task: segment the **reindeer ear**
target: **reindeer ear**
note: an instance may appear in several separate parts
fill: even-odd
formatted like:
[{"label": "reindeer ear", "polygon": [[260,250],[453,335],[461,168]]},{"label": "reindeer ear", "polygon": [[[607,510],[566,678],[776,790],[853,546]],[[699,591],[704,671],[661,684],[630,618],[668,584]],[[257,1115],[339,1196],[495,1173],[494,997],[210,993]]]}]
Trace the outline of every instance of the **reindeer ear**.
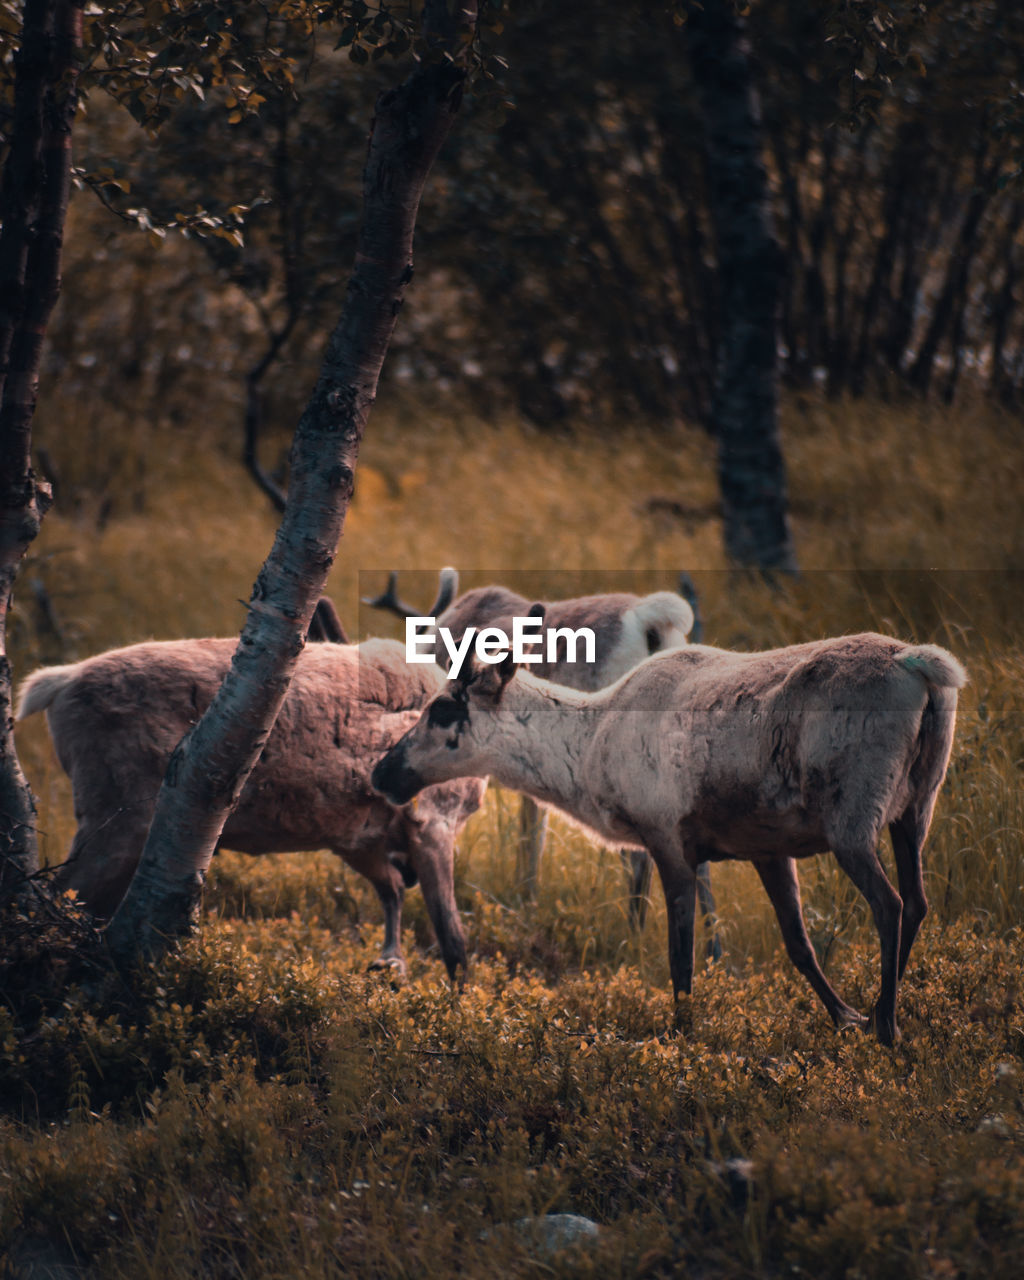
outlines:
[{"label": "reindeer ear", "polygon": [[500,681],[499,698],[505,687],[515,675],[518,667],[511,650],[497,667],[497,673]]},{"label": "reindeer ear", "polygon": [[518,666],[510,651],[498,664],[481,664],[476,670],[476,677],[473,683],[473,692],[475,696],[489,699],[495,703],[499,702],[507,685],[515,675]]},{"label": "reindeer ear", "polygon": [[458,675],[451,680],[453,687],[453,693],[460,694],[464,697],[470,686],[476,684],[486,670],[476,659],[471,650],[465,657]]}]

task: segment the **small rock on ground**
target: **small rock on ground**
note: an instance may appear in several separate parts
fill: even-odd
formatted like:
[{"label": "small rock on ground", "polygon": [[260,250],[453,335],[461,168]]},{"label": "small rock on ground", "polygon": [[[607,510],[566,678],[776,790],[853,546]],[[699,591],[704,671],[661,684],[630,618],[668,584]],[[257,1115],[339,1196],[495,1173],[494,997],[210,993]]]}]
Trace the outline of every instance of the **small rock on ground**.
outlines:
[{"label": "small rock on ground", "polygon": [[531,1248],[537,1256],[548,1257],[570,1248],[593,1247],[600,1239],[601,1229],[597,1223],[581,1215],[569,1213],[554,1213],[542,1216],[519,1219],[510,1224],[517,1237]]}]

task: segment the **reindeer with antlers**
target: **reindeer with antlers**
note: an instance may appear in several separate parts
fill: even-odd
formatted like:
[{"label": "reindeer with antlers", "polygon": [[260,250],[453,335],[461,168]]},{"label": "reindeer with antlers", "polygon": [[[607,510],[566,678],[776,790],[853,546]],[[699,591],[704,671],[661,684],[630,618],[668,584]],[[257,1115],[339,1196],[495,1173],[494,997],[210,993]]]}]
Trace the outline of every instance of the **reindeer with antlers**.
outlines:
[{"label": "reindeer with antlers", "polygon": [[[685,645],[689,638],[699,641],[701,632],[696,593],[688,574],[680,574],[680,595],[663,590],[642,597],[631,593],[604,593],[537,604],[503,586],[478,587],[458,596],[459,574],[449,566],[440,571],[437,597],[426,615],[397,597],[397,572],[391,572],[385,592],[362,601],[370,607],[387,610],[402,618],[429,616],[459,640],[469,627],[498,627],[509,632],[512,619],[542,612],[546,628],[589,628],[595,635],[595,662],[570,662],[563,651],[556,660],[533,663],[532,675],[577,690],[592,691],[608,686],[652,654]],[[535,893],[539,861],[546,835],[546,812],[524,794],[520,814],[520,878],[528,895]],[[629,884],[629,916],[634,927],[643,928],[651,884],[652,862],[642,849],[621,850]],[[702,868],[698,883],[702,912],[713,923],[715,906],[707,868]],[[435,648],[436,662],[446,667],[447,654],[439,637]],[[716,960],[721,954],[720,941],[713,932],[708,951]]]}]

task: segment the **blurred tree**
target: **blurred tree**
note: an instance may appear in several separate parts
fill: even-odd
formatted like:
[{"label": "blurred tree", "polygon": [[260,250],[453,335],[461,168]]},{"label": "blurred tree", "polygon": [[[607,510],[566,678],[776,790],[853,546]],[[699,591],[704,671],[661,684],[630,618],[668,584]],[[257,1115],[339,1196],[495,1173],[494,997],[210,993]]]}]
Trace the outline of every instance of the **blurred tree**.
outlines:
[{"label": "blurred tree", "polygon": [[711,211],[716,231],[720,324],[719,350],[710,425],[718,446],[718,469],[727,553],[736,565],[794,572],[796,563],[789,526],[784,465],[778,430],[778,316],[782,258],[771,222],[759,114],[747,50],[731,0],[696,0],[687,6],[686,34],[693,76],[699,92],[706,144]]},{"label": "blurred tree", "polygon": [[[929,385],[923,368],[941,368],[943,395],[954,389],[961,372],[1001,354],[1001,387],[1021,378],[1024,337],[1014,284],[1022,248],[1012,183],[1024,137],[1019,74],[1024,61],[1024,8],[1007,0],[939,0],[937,4],[776,0],[750,5],[746,21],[752,74],[761,98],[767,145],[767,193],[783,251],[781,351],[784,377],[796,385],[824,383],[833,395]],[[467,130],[461,149],[483,147],[460,172],[460,196],[478,229],[499,228],[471,285],[491,306],[477,317],[472,360],[495,374],[542,423],[589,411],[610,421],[620,414],[707,419],[725,300],[710,271],[716,230],[711,189],[703,180],[701,107],[684,40],[671,40],[656,16],[633,5],[606,6],[598,1],[583,14],[566,9],[543,27],[529,16],[509,20],[506,41],[516,111],[492,142]],[[921,377],[912,373],[922,350]]]},{"label": "blurred tree", "polygon": [[352,493],[358,449],[376,393],[380,371],[413,268],[412,241],[420,199],[431,168],[459,109],[477,22],[476,0],[459,0],[452,14],[444,0],[425,0],[417,66],[402,84],[378,98],[364,176],[364,210],[356,258],[340,320],[330,339],[318,382],[295,432],[287,502],[278,535],[254,587],[248,618],[230,669],[210,708],[175,750],[162,785],[140,864],[126,895],[106,931],[111,953],[123,964],[157,957],[192,925],[207,870],[226,819],[262,749],[278,713],[339,542]]},{"label": "blurred tree", "polygon": [[[796,384],[822,379],[832,395],[907,387],[926,392],[941,368],[941,394],[951,398],[966,368],[1012,397],[1011,384],[1020,387],[1022,340],[1016,284],[1021,245],[1017,186],[1022,140],[1019,77],[1024,58],[1024,10],[1008,1],[876,4],[864,1],[814,12],[794,3],[758,11],[767,126],[784,209],[786,268],[783,314],[785,373]],[[814,29],[814,43],[800,36],[801,24]]]},{"label": "blurred tree", "polygon": [[0,189],[0,522],[0,896],[22,895],[38,864],[34,800],[18,760],[13,737],[12,674],[6,651],[7,622],[17,571],[51,501],[50,486],[38,481],[31,465],[31,423],[37,397],[42,341],[59,290],[61,245],[70,189],[70,134],[76,110],[82,34],[82,4],[73,0],[25,0],[20,41],[9,72],[10,133]]},{"label": "blurred tree", "polygon": [[[503,120],[476,109],[447,148],[427,200],[421,245],[431,265],[430,284],[410,298],[385,379],[402,378],[432,397],[455,389],[485,412],[512,403],[545,427],[581,422],[708,420],[720,332],[713,221],[705,176],[700,107],[683,39],[668,25],[664,11],[631,3],[556,7],[526,0],[504,16],[505,88],[517,105]],[[979,373],[1011,401],[1024,383],[1024,324],[1018,294],[1023,236],[1014,216],[1022,127],[1018,69],[1024,59],[1024,9],[1005,0],[928,5],[755,0],[745,20],[767,141],[768,195],[783,254],[780,354],[783,378],[793,386],[824,385],[834,395],[908,389],[936,298],[952,266],[946,318],[929,344],[932,375],[915,379],[946,394]],[[205,238],[216,275],[192,279],[138,247],[118,246],[117,257],[133,259],[138,309],[118,315],[88,262],[74,256],[68,280],[76,302],[55,317],[51,363],[71,375],[112,322],[121,326],[134,375],[101,361],[88,380],[105,403],[120,404],[143,393],[181,418],[204,363],[251,381],[253,415],[274,454],[263,468],[278,483],[286,429],[300,411],[313,340],[331,326],[344,282],[333,266],[338,245],[354,246],[359,198],[354,156],[362,151],[360,101],[390,82],[389,59],[354,63],[319,44],[315,59],[296,34],[288,38],[296,85],[258,89],[266,103],[232,123],[223,89],[183,92],[153,142],[129,150],[105,113],[94,109],[81,125],[82,169],[119,211],[169,238],[176,212],[217,218],[224,224]],[[975,175],[976,134],[988,136],[987,191],[961,284],[954,273]],[[241,308],[209,300],[222,279],[241,288],[261,328],[240,333]],[[245,244],[232,243],[232,207],[245,205]],[[174,296],[174,306],[147,306],[147,289]],[[300,317],[287,328],[287,298],[296,299]],[[113,149],[127,157],[112,173]]]},{"label": "blurred tree", "polygon": [[[456,390],[486,413],[511,403],[546,428],[589,420],[606,427],[621,420],[709,423],[724,300],[716,270],[716,225],[705,167],[702,108],[686,45],[661,8],[596,0],[584,9],[526,0],[504,16],[502,83],[517,106],[503,118],[475,109],[442,155],[419,242],[431,265],[429,285],[410,297],[385,378],[406,380],[427,398]],[[922,388],[953,396],[963,377],[986,382],[1011,402],[1024,384],[1024,324],[1018,296],[1022,238],[1013,184],[1022,133],[1016,69],[1024,58],[1024,10],[1004,0],[929,5],[755,0],[746,18],[751,70],[762,103],[768,199],[782,251],[780,355],[783,380],[798,387],[824,385],[832,396]],[[139,310],[124,318],[135,368],[160,369],[132,384],[96,369],[89,379],[112,404],[153,387],[158,407],[184,417],[202,366],[229,367],[246,390],[249,461],[267,483],[283,490],[286,427],[302,409],[296,389],[314,375],[308,354],[336,311],[343,281],[333,264],[354,248],[359,199],[353,156],[362,151],[360,101],[391,81],[388,59],[355,63],[320,46],[313,58],[298,39],[288,46],[300,71],[294,86],[267,87],[261,110],[232,121],[219,93],[186,93],[154,143],[130,155],[128,194],[107,183],[105,196],[123,215],[133,209],[163,233],[183,208],[228,220],[221,233],[204,238],[215,274],[192,282],[136,250]],[[111,305],[93,288],[70,324],[57,319],[53,359],[71,370]],[[95,112],[88,124],[86,167],[94,175],[110,165],[111,126]],[[230,209],[247,205],[244,245],[231,240]],[[240,333],[243,310],[219,282],[237,285],[257,323]],[[145,308],[146,287],[174,291],[175,305]],[[179,312],[185,339],[167,333]]]},{"label": "blurred tree", "polygon": [[[98,6],[85,11],[83,0],[5,0],[0,7],[0,109],[4,126],[0,146],[3,168],[0,184],[0,545],[0,841],[0,895],[23,895],[38,864],[34,801],[15,754],[11,708],[11,670],[6,654],[7,621],[17,570],[49,504],[50,486],[38,481],[31,465],[31,426],[37,400],[42,349],[48,322],[60,289],[62,249],[71,183],[71,137],[80,98],[99,85],[129,106],[139,120],[154,126],[166,116],[175,93],[202,92],[206,81],[230,82],[234,75],[258,68],[262,76],[288,69],[271,46],[242,45],[229,30],[232,20],[214,5],[193,5],[187,16],[176,6],[127,3],[112,13]],[[85,176],[100,190],[114,178],[104,173]],[[204,230],[221,231],[220,223],[195,220]]]},{"label": "blurred tree", "polygon": [[[322,22],[343,20],[339,40],[355,64],[411,49],[410,7],[370,9],[364,0],[320,4],[289,0],[256,11],[244,4],[129,0],[114,9],[67,0],[4,0],[0,7],[0,109],[3,113],[0,254],[0,372],[3,378],[0,435],[0,629],[5,627],[14,577],[49,500],[49,487],[37,483],[30,465],[31,424],[47,321],[59,290],[61,251],[71,177],[71,132],[80,98],[102,88],[151,133],[166,121],[175,103],[216,90],[233,124],[293,82],[294,45],[311,47]],[[255,594],[244,655],[261,654],[263,682],[249,678],[250,717],[222,749],[211,792],[225,800],[236,778],[225,760],[231,751],[257,753],[280,701],[337,543],[350,491],[355,454],[395,316],[411,271],[411,234],[421,188],[460,99],[467,58],[475,32],[475,5],[466,4],[453,19],[442,0],[426,0],[420,72],[380,102],[365,189],[376,227],[362,233],[365,255],[350,285],[349,302],[293,450],[299,489]],[[0,718],[0,797],[6,796],[5,830],[0,832],[0,871],[5,892],[25,884],[37,865],[32,796],[18,765],[11,733],[11,679],[0,630]],[[246,206],[234,204],[224,214],[178,209],[170,225],[189,234],[218,237],[239,245]],[[108,167],[77,171],[76,177],[114,208],[111,192],[128,192],[130,182]],[[168,231],[142,206],[120,208],[121,215],[160,239]],[[318,467],[317,444],[341,448],[332,466]],[[238,711],[246,697],[234,686],[230,691]],[[292,579],[279,602],[280,573]],[[239,760],[240,786],[247,770]]]}]

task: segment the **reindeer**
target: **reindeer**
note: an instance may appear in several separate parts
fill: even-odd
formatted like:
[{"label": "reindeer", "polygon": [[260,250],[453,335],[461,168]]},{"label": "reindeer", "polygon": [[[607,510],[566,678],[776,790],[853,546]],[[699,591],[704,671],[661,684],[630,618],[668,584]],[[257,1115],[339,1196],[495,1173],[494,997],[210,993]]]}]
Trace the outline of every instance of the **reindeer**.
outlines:
[{"label": "reindeer", "polygon": [[[936,645],[915,646],[867,632],[756,653],[737,653],[696,645],[653,656],[610,687],[595,693],[568,690],[516,672],[514,662],[471,668],[424,709],[417,724],[384,755],[372,772],[371,785],[398,805],[427,785],[467,775],[485,775],[563,810],[605,842],[646,848],[658,869],[667,905],[670,965],[678,1025],[682,1021],[679,995],[690,993],[693,973],[696,870],[704,862],[726,858],[752,861],[775,910],[789,956],[821,1000],[836,1026],[868,1025],[869,1020],[841,1000],[821,971],[803,921],[795,860],[830,850],[871,907],[881,947],[881,990],[870,1020],[882,1044],[897,1038],[896,995],[916,935],[927,910],[920,855],[952,748],[957,694],[967,675],[954,657]],[[875,852],[884,826],[889,828],[900,887],[896,893]]]},{"label": "reindeer", "polygon": [[[225,826],[221,844],[252,855],[329,848],[373,884],[385,914],[385,942],[371,968],[405,969],[400,936],[404,888],[419,882],[449,976],[467,965],[465,942],[453,894],[453,845],[459,830],[481,803],[486,782],[472,778],[429,789],[416,807],[394,807],[372,792],[368,777],[375,758],[416,720],[419,710],[446,682],[435,666],[408,667],[401,644],[372,640],[357,647],[333,643],[309,644],[301,655],[284,703],[259,760]],[[17,718],[22,719],[44,709],[59,761],[71,779],[78,827],[69,856],[56,875],[57,887],[73,890],[101,921],[110,918],[128,887],[140,857],[164,773],[174,747],[209,705],[227,670],[237,643],[235,639],[197,639],[132,645],[73,664],[40,669],[26,679],[19,692]]]},{"label": "reindeer", "polygon": [[[587,627],[594,631],[596,660],[592,663],[566,661],[564,651],[555,662],[531,663],[532,674],[569,687],[592,691],[610,684],[653,653],[685,644],[690,634],[699,641],[703,629],[697,611],[697,596],[689,573],[680,574],[678,595],[663,590],[643,597],[630,593],[609,593],[535,604],[520,594],[501,586],[476,587],[458,597],[458,572],[449,566],[440,571],[438,595],[426,616],[433,618],[459,641],[468,627],[498,626],[508,634],[514,617],[536,616],[539,610],[549,627],[577,629]],[[520,850],[525,867],[521,878],[528,894],[535,893],[539,862],[546,836],[546,812],[524,795],[520,812]],[[634,928],[643,929],[650,892],[652,863],[644,850],[622,849],[621,853],[629,888],[629,919]],[[404,619],[421,615],[397,596],[397,572],[392,571],[383,594],[362,601],[370,607],[387,610]],[[701,869],[698,884],[702,914],[713,922],[716,909],[707,867]],[[721,957],[721,945],[716,932],[712,931],[707,950],[714,960]],[[434,656],[440,666],[447,667],[448,654],[438,637]]]}]

